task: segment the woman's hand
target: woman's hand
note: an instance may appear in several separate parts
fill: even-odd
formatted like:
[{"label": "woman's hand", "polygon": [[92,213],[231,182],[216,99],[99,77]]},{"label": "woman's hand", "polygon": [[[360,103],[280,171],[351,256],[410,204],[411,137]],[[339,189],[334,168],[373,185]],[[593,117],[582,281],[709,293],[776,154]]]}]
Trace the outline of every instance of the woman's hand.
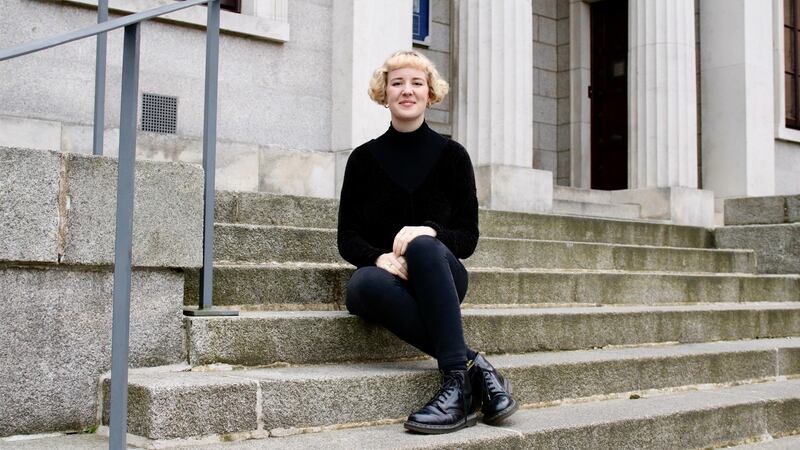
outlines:
[{"label": "woman's hand", "polygon": [[405,254],[408,244],[415,238],[422,235],[436,237],[436,232],[433,228],[426,226],[404,226],[397,234],[394,240],[393,247],[393,253],[398,256],[402,256]]},{"label": "woman's hand", "polygon": [[375,265],[404,280],[408,281],[408,276],[406,259],[402,256],[398,256],[391,252],[380,255],[375,262]]}]

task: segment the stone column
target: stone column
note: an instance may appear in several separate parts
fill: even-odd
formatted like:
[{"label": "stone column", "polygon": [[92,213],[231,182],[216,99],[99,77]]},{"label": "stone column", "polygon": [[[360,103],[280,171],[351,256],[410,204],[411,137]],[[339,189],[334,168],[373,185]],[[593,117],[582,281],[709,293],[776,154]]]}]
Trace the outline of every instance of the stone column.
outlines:
[{"label": "stone column", "polygon": [[713,193],[697,190],[697,121],[695,13],[693,0],[629,0],[629,190],[615,192],[615,201],[641,204],[643,217],[673,220],[676,224],[713,225]]},{"label": "stone column", "polygon": [[[336,196],[339,196],[346,161],[350,151],[357,146],[380,135],[388,128],[390,121],[390,111],[373,102],[367,94],[369,80],[375,70],[395,51],[412,49],[412,0],[333,0],[333,50],[331,70],[331,95],[332,101],[331,124],[331,149],[337,153],[336,164]],[[320,82],[325,82],[325,75],[320,73]]]},{"label": "stone column", "polygon": [[694,0],[631,0],[629,5],[629,94],[629,164],[629,188],[666,187],[678,186],[697,188],[697,128]]},{"label": "stone column", "polygon": [[774,79],[783,82],[783,72],[776,75],[773,63],[773,27],[783,27],[773,21],[773,2],[754,0],[702,0],[700,4],[701,38],[702,131],[703,183],[705,188],[713,190],[718,198],[719,209],[724,198],[743,196],[768,196],[775,194],[775,114]]},{"label": "stone column", "polygon": [[552,209],[552,173],[532,168],[533,111],[532,98],[532,12],[530,0],[483,1],[463,0],[455,3],[458,30],[457,95],[454,136],[469,151],[475,170],[479,204],[487,208],[518,211],[546,211]]}]

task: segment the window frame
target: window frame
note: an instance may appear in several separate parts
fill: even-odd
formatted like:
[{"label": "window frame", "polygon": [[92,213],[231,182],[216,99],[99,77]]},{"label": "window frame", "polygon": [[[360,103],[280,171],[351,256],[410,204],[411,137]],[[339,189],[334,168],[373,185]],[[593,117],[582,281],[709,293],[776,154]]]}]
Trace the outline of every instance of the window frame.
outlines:
[{"label": "window frame", "polygon": [[[418,45],[429,46],[431,41],[431,26],[432,22],[431,5],[431,0],[414,0],[412,8],[412,43]],[[419,22],[419,32],[415,33],[413,31],[413,24]],[[418,7],[419,11],[415,11]],[[423,35],[423,28],[425,33]]]},{"label": "window frame", "polygon": [[[800,130],[800,58],[798,53],[800,42],[800,12],[798,0],[782,0],[784,14],[782,28],[783,50],[783,74],[785,127],[789,129]],[[791,17],[786,17],[786,10],[790,11]],[[790,105],[788,101],[791,97],[794,103]]]}]

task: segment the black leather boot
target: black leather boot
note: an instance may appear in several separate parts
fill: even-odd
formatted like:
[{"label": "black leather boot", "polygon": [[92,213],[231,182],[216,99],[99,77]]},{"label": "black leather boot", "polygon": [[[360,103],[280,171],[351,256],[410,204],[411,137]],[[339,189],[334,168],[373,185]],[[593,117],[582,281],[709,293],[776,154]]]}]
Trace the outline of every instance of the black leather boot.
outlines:
[{"label": "black leather boot", "polygon": [[455,370],[442,373],[443,380],[442,386],[436,394],[423,408],[409,416],[408,420],[404,424],[405,428],[412,431],[428,434],[439,434],[451,432],[477,424],[477,414],[474,410],[472,403],[472,392],[471,381],[466,370]]},{"label": "black leather boot", "polygon": [[496,370],[481,354],[477,354],[470,368],[470,376],[472,383],[476,390],[480,389],[482,391],[481,398],[481,410],[483,414],[483,421],[491,425],[496,424],[510,416],[518,410],[518,405],[511,395],[512,391],[511,382],[500,375]]}]

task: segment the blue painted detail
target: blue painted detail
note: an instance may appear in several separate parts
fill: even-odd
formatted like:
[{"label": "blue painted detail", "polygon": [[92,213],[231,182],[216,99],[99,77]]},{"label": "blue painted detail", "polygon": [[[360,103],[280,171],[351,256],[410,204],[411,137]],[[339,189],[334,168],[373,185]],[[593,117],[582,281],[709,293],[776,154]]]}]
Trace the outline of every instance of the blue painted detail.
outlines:
[{"label": "blue painted detail", "polygon": [[430,1],[428,0],[414,0],[413,5],[413,17],[412,21],[413,25],[413,40],[422,42],[426,41],[429,35]]}]

